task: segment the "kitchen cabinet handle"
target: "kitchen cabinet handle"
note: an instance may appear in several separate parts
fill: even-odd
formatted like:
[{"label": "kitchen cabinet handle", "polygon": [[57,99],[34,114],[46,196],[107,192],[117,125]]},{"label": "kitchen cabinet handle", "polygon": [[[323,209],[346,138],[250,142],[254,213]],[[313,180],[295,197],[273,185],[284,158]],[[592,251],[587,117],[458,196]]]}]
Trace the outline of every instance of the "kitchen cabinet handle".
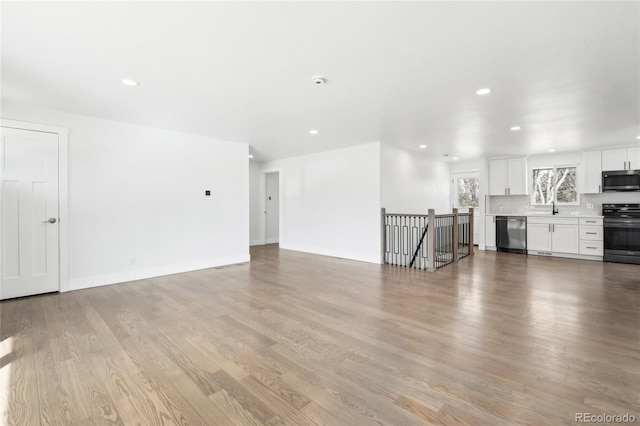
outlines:
[{"label": "kitchen cabinet handle", "polygon": [[603,192],[601,190],[601,185],[599,185],[599,188],[598,193],[599,193]]},{"label": "kitchen cabinet handle", "polygon": [[587,220],[586,223],[598,223],[595,221]]},{"label": "kitchen cabinet handle", "polygon": [[597,249],[597,247],[592,247],[588,246],[585,248],[590,249]]},{"label": "kitchen cabinet handle", "polygon": [[586,232],[587,235],[595,235],[598,233],[594,232]]}]

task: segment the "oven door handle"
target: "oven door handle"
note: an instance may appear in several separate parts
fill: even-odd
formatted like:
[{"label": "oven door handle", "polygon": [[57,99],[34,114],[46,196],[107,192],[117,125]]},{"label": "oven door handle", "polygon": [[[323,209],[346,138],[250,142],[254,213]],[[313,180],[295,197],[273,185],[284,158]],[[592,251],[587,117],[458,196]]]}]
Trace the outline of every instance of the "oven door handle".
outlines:
[{"label": "oven door handle", "polygon": [[604,224],[604,228],[640,228],[640,224],[638,222],[632,221],[618,221],[614,222],[605,222]]}]

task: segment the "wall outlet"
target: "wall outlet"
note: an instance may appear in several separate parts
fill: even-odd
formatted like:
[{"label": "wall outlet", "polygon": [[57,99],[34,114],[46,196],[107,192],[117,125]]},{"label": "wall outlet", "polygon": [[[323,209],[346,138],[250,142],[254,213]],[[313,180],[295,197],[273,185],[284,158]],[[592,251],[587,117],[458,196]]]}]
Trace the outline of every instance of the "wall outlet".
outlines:
[{"label": "wall outlet", "polygon": [[136,257],[130,257],[129,260],[129,265],[131,265],[131,266],[136,264]]},{"label": "wall outlet", "polygon": [[499,212],[503,212],[503,206],[499,206],[498,209]]},{"label": "wall outlet", "polygon": [[587,209],[594,209],[594,203],[587,203],[586,206]]}]

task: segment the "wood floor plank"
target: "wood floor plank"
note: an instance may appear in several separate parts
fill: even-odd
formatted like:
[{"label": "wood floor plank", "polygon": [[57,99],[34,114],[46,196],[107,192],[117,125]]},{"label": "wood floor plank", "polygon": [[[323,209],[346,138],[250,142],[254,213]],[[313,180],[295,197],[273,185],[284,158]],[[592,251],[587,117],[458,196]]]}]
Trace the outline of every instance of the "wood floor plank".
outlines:
[{"label": "wood floor plank", "polygon": [[243,409],[251,413],[253,417],[262,422],[266,422],[277,414],[272,410],[260,399],[249,391],[239,382],[222,370],[220,370],[214,374],[214,378],[218,386],[223,390],[243,407]]},{"label": "wood floor plank", "polygon": [[250,410],[232,396],[226,390],[222,389],[221,391],[209,396],[209,398],[220,412],[223,412],[230,421],[230,423],[223,423],[226,424],[257,426],[267,424],[269,418],[262,421],[256,419]]},{"label": "wood floor plank", "polygon": [[640,415],[640,266],[489,252],[482,252],[432,273],[288,251],[272,245],[251,248],[251,263],[209,269],[71,292],[0,301],[1,364],[0,375],[0,424],[19,425],[284,425],[347,425],[418,424],[453,425],[574,424],[576,412]]},{"label": "wood floor plank", "polygon": [[32,339],[32,324],[31,315],[32,305],[21,300],[8,307],[2,316],[7,322],[10,328],[3,336],[3,342],[7,340],[6,349],[10,352],[3,357],[1,383],[8,388],[2,390],[3,399],[11,402],[4,408],[6,423],[11,424],[38,424],[41,416],[40,403],[35,366],[35,352]]},{"label": "wood floor plank", "polygon": [[[279,388],[280,392],[274,392],[273,389],[265,386],[259,381],[250,375],[240,382],[246,389],[257,397],[275,413],[281,419],[284,424],[304,426],[302,425],[313,426],[317,424],[299,410],[312,401],[297,392],[292,396],[293,391],[282,382]],[[282,387],[287,387],[286,392],[281,391]]]}]

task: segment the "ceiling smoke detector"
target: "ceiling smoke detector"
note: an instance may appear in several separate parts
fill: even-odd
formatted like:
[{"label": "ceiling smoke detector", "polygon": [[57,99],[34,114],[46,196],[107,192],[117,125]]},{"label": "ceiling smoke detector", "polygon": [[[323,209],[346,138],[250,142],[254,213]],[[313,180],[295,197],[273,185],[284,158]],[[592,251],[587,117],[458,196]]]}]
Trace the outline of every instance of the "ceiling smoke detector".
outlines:
[{"label": "ceiling smoke detector", "polygon": [[324,77],[320,76],[316,76],[312,78],[312,82],[313,81],[315,85],[323,85],[325,84],[327,80]]}]

